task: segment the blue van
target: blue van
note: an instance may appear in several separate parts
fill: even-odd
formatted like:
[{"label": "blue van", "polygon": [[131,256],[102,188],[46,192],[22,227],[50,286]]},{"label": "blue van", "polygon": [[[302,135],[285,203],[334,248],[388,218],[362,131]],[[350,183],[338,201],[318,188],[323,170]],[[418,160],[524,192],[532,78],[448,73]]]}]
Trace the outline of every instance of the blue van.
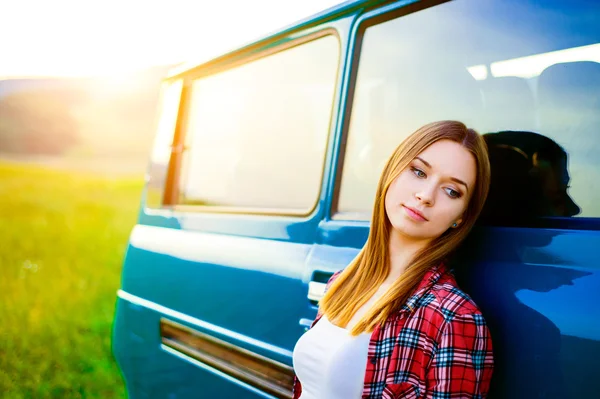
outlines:
[{"label": "blue van", "polygon": [[161,112],[138,221],[131,234],[117,297],[112,346],[131,398],[290,398],[293,378],[292,350],[315,316],[324,285],[332,273],[346,267],[366,241],[377,179],[388,156],[402,139],[425,123],[446,119],[460,120],[484,134],[490,150],[493,178],[489,201],[480,223],[453,259],[460,284],[481,307],[493,335],[496,364],[490,398],[598,398],[600,381],[600,2],[580,0],[492,0],[418,1],[350,0],[217,58],[176,70],[164,80]]}]

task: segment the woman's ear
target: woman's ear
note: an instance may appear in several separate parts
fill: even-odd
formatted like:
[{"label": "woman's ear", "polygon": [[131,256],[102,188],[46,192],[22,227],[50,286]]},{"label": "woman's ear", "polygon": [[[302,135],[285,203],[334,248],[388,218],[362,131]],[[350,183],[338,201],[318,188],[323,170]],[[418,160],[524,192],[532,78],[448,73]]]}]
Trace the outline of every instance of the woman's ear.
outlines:
[{"label": "woman's ear", "polygon": [[457,228],[458,227],[462,224],[463,220],[462,217],[460,218],[453,223],[451,227],[453,228]]}]

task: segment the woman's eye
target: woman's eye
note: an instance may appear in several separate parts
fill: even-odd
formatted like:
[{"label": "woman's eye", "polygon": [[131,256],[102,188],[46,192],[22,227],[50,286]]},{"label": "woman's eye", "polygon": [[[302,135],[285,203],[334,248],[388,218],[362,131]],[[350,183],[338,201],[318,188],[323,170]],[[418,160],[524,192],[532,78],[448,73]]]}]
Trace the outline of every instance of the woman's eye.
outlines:
[{"label": "woman's eye", "polygon": [[413,167],[411,167],[412,172],[419,178],[425,178],[426,176],[426,174],[421,170],[417,168]]},{"label": "woman's eye", "polygon": [[460,198],[462,194],[459,192],[450,188],[446,188],[445,190],[450,197],[453,198]]}]

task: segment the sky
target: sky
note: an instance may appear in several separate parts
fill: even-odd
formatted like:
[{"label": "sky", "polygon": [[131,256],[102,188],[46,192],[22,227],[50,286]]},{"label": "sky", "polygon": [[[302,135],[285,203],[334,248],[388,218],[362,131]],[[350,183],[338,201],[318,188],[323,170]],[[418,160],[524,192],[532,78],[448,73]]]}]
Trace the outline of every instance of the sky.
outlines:
[{"label": "sky", "polygon": [[0,79],[26,77],[111,75],[158,65],[168,65],[218,55],[341,2],[341,0],[211,0],[46,0],[0,0]]}]

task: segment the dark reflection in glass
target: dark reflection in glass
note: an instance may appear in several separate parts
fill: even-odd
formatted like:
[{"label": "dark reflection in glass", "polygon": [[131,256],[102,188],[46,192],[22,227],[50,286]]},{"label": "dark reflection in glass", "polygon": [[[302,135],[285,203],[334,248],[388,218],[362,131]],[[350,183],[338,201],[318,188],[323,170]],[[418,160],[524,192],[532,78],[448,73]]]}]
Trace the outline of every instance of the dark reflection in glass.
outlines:
[{"label": "dark reflection in glass", "polygon": [[558,63],[548,67],[539,75],[538,88],[538,95],[540,122],[543,133],[551,137],[568,137],[570,141],[582,150],[577,158],[581,158],[591,154],[589,146],[595,146],[597,150],[600,141],[597,136],[600,130],[600,63],[588,61]]},{"label": "dark reflection in glass", "polygon": [[597,199],[600,192],[599,177],[600,166],[598,154],[600,150],[600,63],[589,61],[559,63],[549,66],[540,74],[537,84],[538,116],[541,133],[558,141],[568,149],[571,161],[569,169],[573,178],[573,193],[582,209],[581,216],[595,217],[599,215],[600,210]]},{"label": "dark reflection in glass", "polygon": [[568,163],[568,156],[565,150],[553,140],[538,133],[518,131],[504,131],[485,134],[484,138],[488,146],[492,172],[492,179],[489,196],[482,217],[482,221],[496,225],[523,225],[538,217],[549,216],[570,217],[578,214],[581,210],[569,195],[568,190],[570,178],[567,167]]}]

